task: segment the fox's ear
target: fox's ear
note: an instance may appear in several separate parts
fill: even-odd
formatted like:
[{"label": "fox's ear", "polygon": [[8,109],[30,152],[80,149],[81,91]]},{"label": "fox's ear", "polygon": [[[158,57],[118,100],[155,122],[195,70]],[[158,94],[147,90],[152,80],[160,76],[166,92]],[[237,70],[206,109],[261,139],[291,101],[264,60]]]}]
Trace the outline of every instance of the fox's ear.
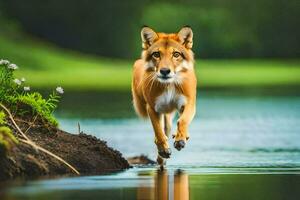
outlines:
[{"label": "fox's ear", "polygon": [[146,49],[150,47],[158,37],[157,33],[153,30],[150,28],[146,26],[144,26],[141,31],[142,45],[143,49]]},{"label": "fox's ear", "polygon": [[186,48],[191,49],[193,45],[193,33],[192,29],[188,26],[183,27],[178,33],[178,36],[181,43],[182,44],[186,47]]}]

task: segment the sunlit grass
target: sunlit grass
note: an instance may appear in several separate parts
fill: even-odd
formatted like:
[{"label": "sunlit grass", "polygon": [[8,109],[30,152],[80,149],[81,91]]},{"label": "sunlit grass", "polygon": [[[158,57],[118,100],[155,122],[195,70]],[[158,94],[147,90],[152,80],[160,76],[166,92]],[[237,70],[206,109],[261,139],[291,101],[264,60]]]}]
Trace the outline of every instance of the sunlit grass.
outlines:
[{"label": "sunlit grass", "polygon": [[[18,64],[21,68],[17,73],[18,76],[26,77],[30,86],[36,88],[52,88],[58,85],[74,90],[115,89],[130,90],[131,68],[134,61],[113,60],[94,56],[89,56],[70,51],[64,50],[41,42],[19,39],[21,40],[13,40],[0,36],[0,57],[8,59]],[[205,88],[232,87],[274,87],[283,85],[286,86],[300,86],[300,60],[246,60],[197,60],[196,65],[196,70],[198,78],[198,86]]]}]

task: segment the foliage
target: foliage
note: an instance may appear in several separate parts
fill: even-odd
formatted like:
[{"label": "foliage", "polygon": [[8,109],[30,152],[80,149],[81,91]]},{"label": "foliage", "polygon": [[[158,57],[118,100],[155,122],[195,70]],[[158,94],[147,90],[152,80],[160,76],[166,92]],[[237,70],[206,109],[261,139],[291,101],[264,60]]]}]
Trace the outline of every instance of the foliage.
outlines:
[{"label": "foliage", "polygon": [[5,113],[2,111],[0,111],[0,125],[3,125],[5,122]]},{"label": "foliage", "polygon": [[[8,94],[14,96],[12,95],[16,95],[17,84],[12,84],[13,80],[13,69],[9,68],[9,62],[5,60],[1,60],[0,67],[1,72],[0,75],[0,101],[2,101]],[[2,63],[2,67],[1,65]]]},{"label": "foliage", "polygon": [[[28,114],[29,116],[39,115],[48,122],[53,125],[57,126],[59,124],[53,116],[53,113],[58,103],[60,98],[59,94],[63,94],[63,89],[59,87],[51,94],[48,99],[44,99],[40,93],[36,92],[30,92],[30,87],[25,85],[25,78],[17,79],[14,76],[14,71],[18,69],[18,66],[6,60],[0,59],[0,103],[7,105],[10,109],[12,111],[19,116]],[[10,150],[14,145],[18,143],[10,128],[6,126],[5,115],[4,111],[0,111],[0,154],[3,154]]]},{"label": "foliage", "polygon": [[18,141],[12,133],[10,128],[6,126],[5,125],[5,113],[2,111],[0,111],[0,155],[2,155],[9,151],[15,144],[18,144]]},{"label": "foliage", "polygon": [[44,99],[41,94],[37,92],[32,92],[34,93],[29,93],[22,95],[18,95],[16,99],[16,101],[28,105],[32,108],[33,114],[38,114],[40,115],[47,120],[52,124],[56,126],[58,125],[58,123],[56,119],[54,118],[52,114],[56,107],[57,107],[57,103],[59,102],[60,96],[58,95],[54,92],[50,95],[49,99]]},{"label": "foliage", "polygon": [[18,69],[17,65],[13,64],[6,60],[0,60],[0,102],[8,106],[11,110],[19,115],[29,114],[32,115],[39,115],[53,125],[57,126],[59,124],[53,116],[53,113],[58,103],[60,98],[59,94],[63,94],[63,88],[59,87],[54,91],[50,94],[48,99],[44,99],[40,93],[36,92],[30,92],[30,87],[24,85],[25,81],[25,78],[17,79],[14,78],[14,71]]},{"label": "foliage", "polygon": [[0,156],[2,153],[2,155],[8,152],[14,145],[18,144],[18,141],[13,134],[9,128],[4,126],[0,127]]},{"label": "foliage", "polygon": [[[73,0],[63,0],[58,5],[56,1],[20,0],[2,1],[2,12],[9,20],[13,20],[29,33],[52,42],[60,46],[102,56],[111,57],[133,58],[139,55],[141,46],[140,35],[140,29],[142,25],[146,24],[158,31],[168,32],[177,30],[184,25],[191,25],[194,31],[194,51],[202,58],[240,58],[259,57],[272,58],[277,57],[284,58],[288,57],[292,58],[299,57],[300,47],[299,0],[255,0],[251,1],[231,0],[153,0],[132,0],[128,1],[120,0],[109,1],[99,0],[76,0],[75,4]],[[11,22],[0,21],[1,27],[0,32],[7,32],[3,26]]]}]

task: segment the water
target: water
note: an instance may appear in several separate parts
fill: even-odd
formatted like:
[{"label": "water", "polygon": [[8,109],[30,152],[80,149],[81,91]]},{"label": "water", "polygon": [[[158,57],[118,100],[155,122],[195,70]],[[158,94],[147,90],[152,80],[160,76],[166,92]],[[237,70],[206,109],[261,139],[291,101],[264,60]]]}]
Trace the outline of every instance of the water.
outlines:
[{"label": "water", "polygon": [[[272,199],[300,199],[300,96],[247,96],[200,93],[197,104],[197,114],[190,128],[190,138],[185,149],[179,152],[173,148],[172,156],[167,163],[167,169],[163,172],[158,170],[155,166],[138,166],[123,172],[102,176],[80,177],[23,182],[15,182],[3,189],[2,199],[134,199]],[[93,113],[93,109],[86,108],[85,112],[91,112],[93,117],[86,119],[87,114],[79,108],[76,113],[72,109],[59,111],[58,114],[62,128],[73,133],[77,133],[77,122],[81,123],[81,129],[107,141],[109,145],[121,151],[125,157],[145,154],[154,160],[156,156],[152,128],[149,122],[135,118],[131,110],[129,99],[124,95],[125,100],[113,99],[105,103],[115,105],[126,118],[120,118],[117,109],[107,108],[103,102],[98,104],[97,114]],[[124,105],[117,105],[117,101],[124,102]],[[102,100],[93,98],[96,103]],[[100,115],[105,112],[105,117]],[[111,119],[106,119],[108,115]],[[171,146],[173,141],[170,139]]]},{"label": "water", "polygon": [[[173,149],[172,157],[168,161],[168,166],[189,167],[288,167],[300,167],[300,97],[269,97],[229,96],[203,95],[198,98],[197,114],[190,127],[190,139],[187,144],[185,149],[179,152]],[[156,155],[153,131],[150,122],[133,118],[127,119],[112,119],[108,120],[94,119],[80,120],[82,119],[60,119],[62,128],[76,134],[77,130],[77,123],[79,121],[83,130],[107,141],[109,145],[120,150],[127,157],[143,153],[154,159]],[[173,127],[173,133],[176,127],[174,122]],[[173,141],[170,141],[171,146]]]}]

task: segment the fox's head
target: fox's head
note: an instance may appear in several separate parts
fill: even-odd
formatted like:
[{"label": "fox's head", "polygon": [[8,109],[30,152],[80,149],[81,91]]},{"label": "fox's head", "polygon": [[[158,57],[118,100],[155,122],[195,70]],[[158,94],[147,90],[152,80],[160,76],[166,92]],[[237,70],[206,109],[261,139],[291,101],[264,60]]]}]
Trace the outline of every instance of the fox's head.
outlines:
[{"label": "fox's head", "polygon": [[193,69],[194,61],[192,49],[193,41],[193,33],[191,27],[185,26],[177,33],[166,34],[164,33],[158,33],[148,27],[143,27],[141,31],[142,44],[143,50],[142,55],[142,59],[146,62],[145,67],[148,72],[152,72],[155,79],[162,83],[180,83],[185,76],[186,72]]}]

